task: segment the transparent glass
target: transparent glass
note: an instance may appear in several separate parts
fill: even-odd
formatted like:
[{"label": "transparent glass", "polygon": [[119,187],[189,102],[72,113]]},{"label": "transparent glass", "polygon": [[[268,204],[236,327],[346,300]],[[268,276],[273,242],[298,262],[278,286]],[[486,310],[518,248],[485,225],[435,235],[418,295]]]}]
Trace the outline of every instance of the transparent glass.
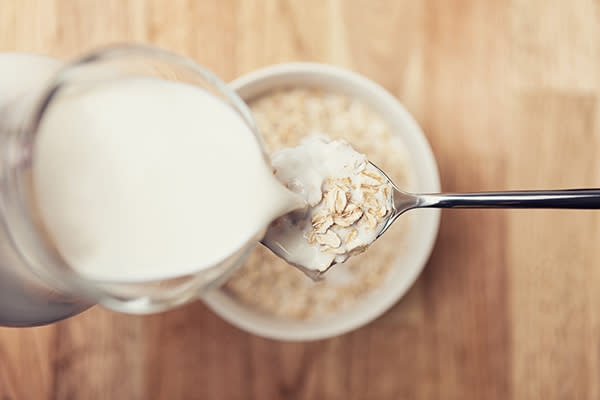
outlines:
[{"label": "transparent glass", "polygon": [[241,263],[245,257],[254,247],[264,232],[260,232],[234,254],[221,263],[193,274],[166,280],[121,283],[112,281],[94,280],[84,277],[68,266],[54,250],[35,215],[35,207],[31,185],[31,166],[34,155],[32,150],[39,124],[49,108],[53,107],[55,100],[67,91],[92,88],[125,77],[143,76],[182,82],[200,87],[223,99],[242,117],[262,147],[267,162],[265,147],[247,106],[228,86],[211,73],[192,61],[159,49],[137,45],[111,47],[91,54],[61,69],[46,88],[38,94],[29,94],[36,99],[25,104],[12,104],[9,108],[19,107],[20,113],[7,113],[13,117],[0,119],[0,142],[3,155],[1,171],[1,183],[3,234],[11,241],[6,249],[0,249],[0,264],[4,265],[5,272],[0,269],[0,282],[3,274],[23,275],[26,282],[41,284],[40,295],[60,298],[61,304],[71,304],[70,309],[65,316],[75,313],[96,302],[116,311],[131,313],[147,313],[161,311],[196,299],[207,289],[224,281]]}]

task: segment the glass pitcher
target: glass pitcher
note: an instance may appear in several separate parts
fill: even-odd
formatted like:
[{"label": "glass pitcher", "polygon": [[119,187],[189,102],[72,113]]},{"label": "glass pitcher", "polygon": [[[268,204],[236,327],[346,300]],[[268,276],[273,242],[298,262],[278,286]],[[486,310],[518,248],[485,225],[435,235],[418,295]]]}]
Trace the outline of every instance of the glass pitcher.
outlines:
[{"label": "glass pitcher", "polygon": [[[245,245],[221,263],[193,274],[165,280],[123,283],[90,279],[81,275],[64,263],[43,234],[40,222],[36,217],[30,195],[32,152],[38,126],[45,112],[65,89],[88,88],[109,83],[119,78],[142,76],[182,82],[203,88],[224,100],[239,113],[262,148],[267,163],[265,147],[248,108],[243,101],[218,78],[192,61],[153,47],[127,45],[108,48],[94,53],[59,68],[59,62],[47,58],[43,61],[58,71],[42,84],[30,84],[19,90],[19,94],[7,99],[0,94],[0,150],[2,154],[0,165],[0,287],[0,326],[27,326],[47,324],[74,315],[97,303],[115,311],[140,314],[161,311],[196,299],[206,290],[223,282],[241,263],[265,232],[260,232]],[[31,55],[0,55],[0,66],[3,57],[43,57]]]}]

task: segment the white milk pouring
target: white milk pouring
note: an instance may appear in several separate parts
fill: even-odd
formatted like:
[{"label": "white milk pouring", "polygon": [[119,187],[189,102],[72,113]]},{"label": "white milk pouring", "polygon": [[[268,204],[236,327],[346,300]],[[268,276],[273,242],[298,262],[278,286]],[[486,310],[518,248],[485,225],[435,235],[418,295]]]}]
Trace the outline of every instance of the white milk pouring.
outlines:
[{"label": "white milk pouring", "polygon": [[213,94],[190,85],[149,78],[125,78],[89,91],[66,96],[50,108],[40,127],[34,150],[33,182],[41,217],[58,251],[69,265],[83,275],[99,279],[135,281],[176,277],[210,267],[232,254],[276,217],[302,204],[274,177],[253,134],[236,111]]},{"label": "white milk pouring", "polygon": [[[176,278],[206,270],[223,261],[265,230],[266,226],[278,216],[304,205],[302,200],[279,183],[265,159],[257,140],[241,116],[223,100],[195,86],[147,77],[125,77],[84,90],[67,90],[55,99],[45,112],[35,137],[31,167],[32,185],[36,208],[47,237],[66,265],[82,277],[100,281],[135,282]],[[22,288],[34,281],[32,277],[21,278],[16,271],[27,270],[8,245],[3,244],[0,262],[0,324],[21,325],[50,322],[77,312],[86,307],[72,298],[62,310],[48,310],[50,290],[38,282],[38,299]],[[0,108],[18,96],[26,96],[28,90],[40,90],[42,83],[59,65],[43,57],[0,55],[0,104]],[[23,90],[32,75],[41,77],[37,84]],[[15,70],[25,71],[17,63],[27,64],[30,73],[22,77]],[[11,264],[3,269],[2,263]]]}]

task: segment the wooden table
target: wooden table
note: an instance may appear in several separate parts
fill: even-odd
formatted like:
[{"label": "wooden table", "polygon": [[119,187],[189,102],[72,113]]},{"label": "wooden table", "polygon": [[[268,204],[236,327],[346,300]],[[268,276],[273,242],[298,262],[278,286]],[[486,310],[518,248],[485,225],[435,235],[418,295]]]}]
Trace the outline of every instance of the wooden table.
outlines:
[{"label": "wooden table", "polygon": [[[445,211],[437,244],[427,268],[409,294],[388,313],[363,329],[334,339],[311,343],[282,343],[251,336],[223,322],[199,302],[171,312],[148,317],[122,316],[97,308],[62,323],[34,329],[0,329],[0,399],[231,399],[600,399],[600,214],[589,211]],[[20,50],[69,57],[103,44],[126,41],[154,43],[194,59],[228,80],[264,65],[295,60],[328,62],[353,69],[379,82],[402,101],[422,125],[438,159],[444,190],[453,191],[600,186],[599,128],[600,60],[600,2],[589,0],[380,0],[301,0],[297,1],[255,0],[88,0],[0,0],[0,51]]]}]

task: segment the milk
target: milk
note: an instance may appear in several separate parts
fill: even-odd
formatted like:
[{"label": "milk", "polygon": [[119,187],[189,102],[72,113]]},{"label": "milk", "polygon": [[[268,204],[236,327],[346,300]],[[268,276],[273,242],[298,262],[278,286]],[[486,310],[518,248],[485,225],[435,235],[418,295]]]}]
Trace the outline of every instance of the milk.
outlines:
[{"label": "milk", "polygon": [[278,216],[303,206],[304,202],[282,185],[274,176],[253,133],[235,109],[216,96],[200,88],[181,83],[149,78],[124,78],[83,90],[69,91],[53,100],[41,122],[34,146],[32,172],[34,193],[39,214],[49,238],[67,265],[82,275],[93,279],[128,282],[164,279],[195,273],[221,262],[253,238],[260,237],[266,226]]}]

